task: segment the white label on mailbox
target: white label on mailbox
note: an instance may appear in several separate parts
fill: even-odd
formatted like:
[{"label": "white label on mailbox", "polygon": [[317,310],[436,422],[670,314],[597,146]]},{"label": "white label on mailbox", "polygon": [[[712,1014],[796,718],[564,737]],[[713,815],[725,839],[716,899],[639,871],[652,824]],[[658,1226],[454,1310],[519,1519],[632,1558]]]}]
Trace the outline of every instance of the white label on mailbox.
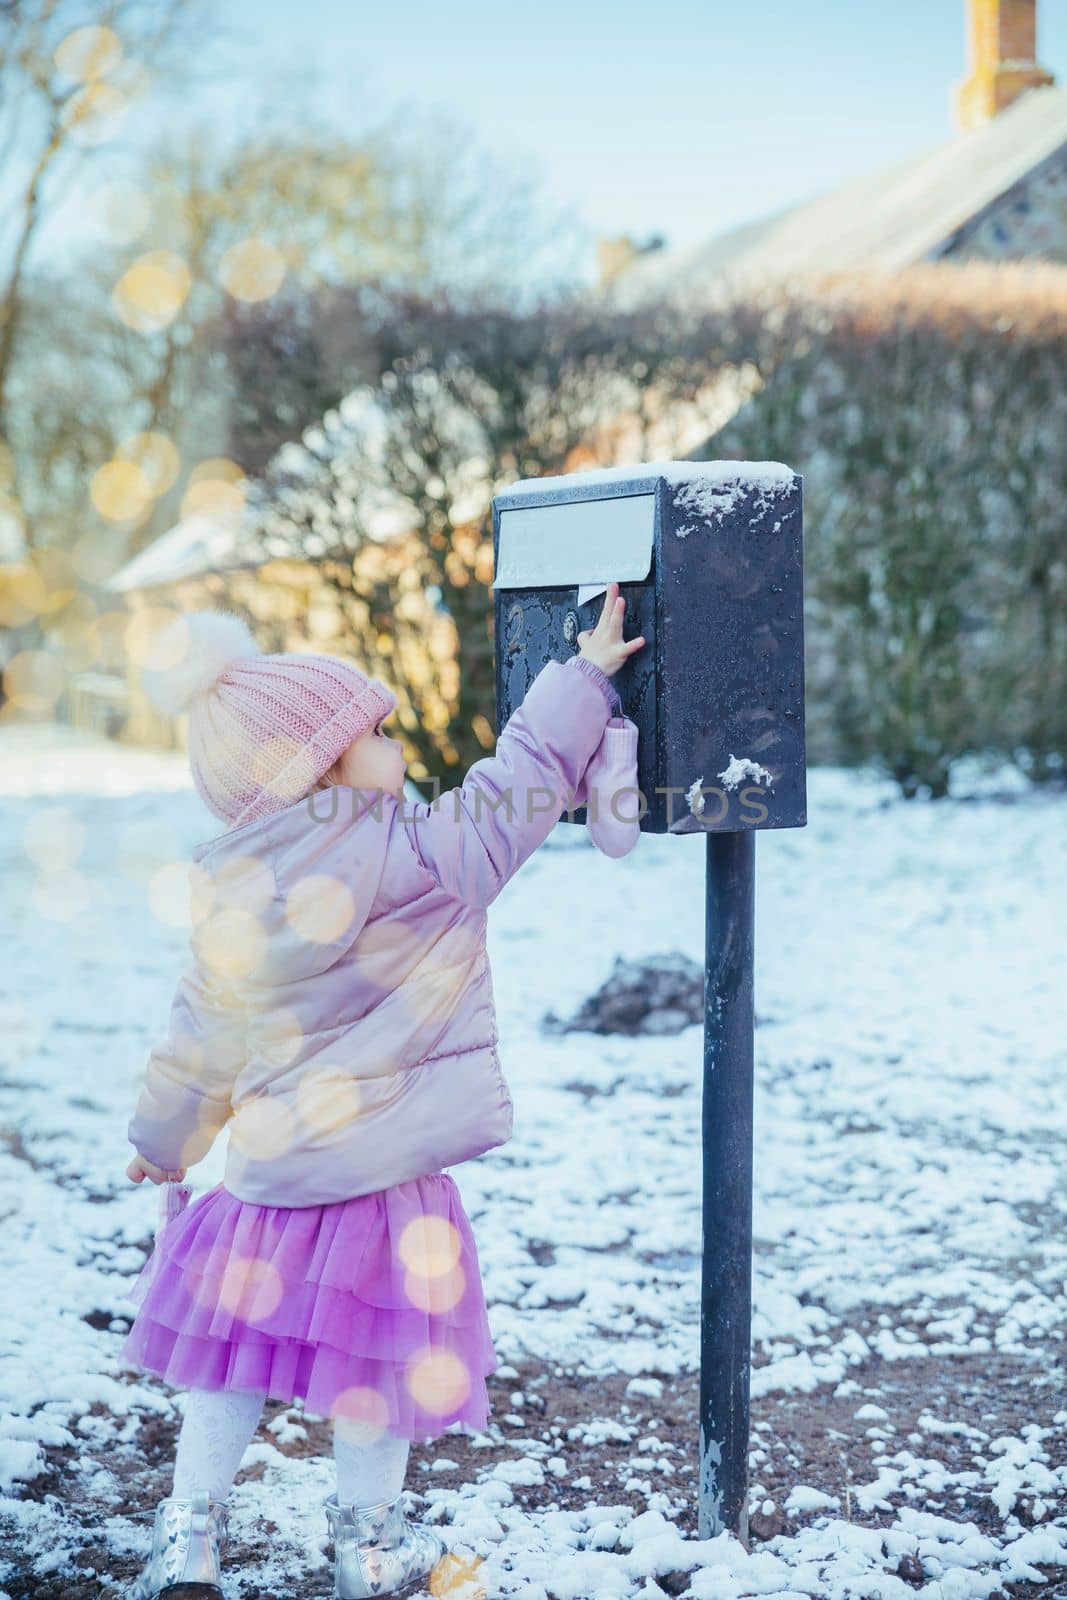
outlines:
[{"label": "white label on mailbox", "polygon": [[542,587],[563,588],[579,586],[603,588],[608,581],[631,582],[645,579],[650,571],[654,530],[654,493],[503,510],[501,514],[494,589]]}]

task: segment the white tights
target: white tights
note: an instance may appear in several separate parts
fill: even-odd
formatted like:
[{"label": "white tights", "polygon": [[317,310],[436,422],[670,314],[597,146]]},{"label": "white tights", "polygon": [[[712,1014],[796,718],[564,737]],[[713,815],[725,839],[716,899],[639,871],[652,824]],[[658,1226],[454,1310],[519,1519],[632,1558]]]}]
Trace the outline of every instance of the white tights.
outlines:
[{"label": "white tights", "polygon": [[[212,1499],[222,1500],[228,1495],[241,1461],[259,1423],[266,1395],[260,1391],[211,1391],[193,1388],[188,1395],[175,1461],[173,1496],[188,1499],[196,1488],[206,1489]],[[333,1440],[338,1502],[364,1507],[394,1500],[403,1487],[410,1447],[408,1439],[385,1431],[369,1444],[358,1444],[345,1437],[345,1427],[334,1425]]]}]

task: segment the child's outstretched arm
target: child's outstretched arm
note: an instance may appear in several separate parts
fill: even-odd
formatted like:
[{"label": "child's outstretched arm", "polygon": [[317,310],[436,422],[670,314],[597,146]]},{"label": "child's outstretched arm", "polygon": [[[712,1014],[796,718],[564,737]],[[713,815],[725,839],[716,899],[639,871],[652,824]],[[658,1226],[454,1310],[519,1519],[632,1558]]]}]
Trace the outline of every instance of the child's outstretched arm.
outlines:
[{"label": "child's outstretched arm", "polygon": [[237,994],[213,983],[198,957],[180,979],[172,1004],[168,1037],[151,1050],[136,1108],[128,1126],[128,1137],[141,1159],[131,1162],[127,1174],[139,1183],[142,1173],[159,1182],[159,1174],[183,1172],[203,1158],[230,1117],[232,1084],[245,1059],[246,1014]]},{"label": "child's outstretched arm", "polygon": [[618,701],[609,679],[644,642],[643,636],[624,642],[622,632],[625,603],[612,582],[596,629],[579,634],[580,654],[563,663],[548,661],[498,737],[495,753],[473,763],[461,787],[442,793],[436,800],[408,808],[404,823],[420,860],[446,890],[472,905],[487,906],[551,831],[574,794]]}]

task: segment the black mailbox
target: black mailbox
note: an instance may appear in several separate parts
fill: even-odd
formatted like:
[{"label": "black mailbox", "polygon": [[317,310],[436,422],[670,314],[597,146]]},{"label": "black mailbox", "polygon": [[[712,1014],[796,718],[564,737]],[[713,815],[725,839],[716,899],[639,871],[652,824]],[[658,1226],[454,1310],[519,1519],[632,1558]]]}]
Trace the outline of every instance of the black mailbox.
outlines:
[{"label": "black mailbox", "polygon": [[[577,633],[596,625],[608,581],[618,580],[626,605],[625,637],[646,640],[614,678],[625,713],[638,727],[638,782],[647,807],[640,826],[650,832],[733,832],[801,826],[806,822],[802,568],[802,479],[780,463],[678,461],[520,481],[493,499],[497,729],[498,733],[547,659],[563,660],[577,651]],[[562,817],[583,823],[580,808]]]}]

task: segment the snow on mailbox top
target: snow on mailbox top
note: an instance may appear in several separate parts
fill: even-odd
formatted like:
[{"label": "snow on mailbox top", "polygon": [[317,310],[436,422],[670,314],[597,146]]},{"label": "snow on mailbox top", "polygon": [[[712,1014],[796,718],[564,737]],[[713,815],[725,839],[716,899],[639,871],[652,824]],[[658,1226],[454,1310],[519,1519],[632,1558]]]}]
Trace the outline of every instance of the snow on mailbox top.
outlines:
[{"label": "snow on mailbox top", "polygon": [[560,489],[564,486],[580,490],[598,485],[616,485],[632,481],[635,493],[649,488],[660,478],[675,484],[700,479],[712,487],[742,481],[754,487],[770,490],[791,486],[796,476],[794,470],[782,462],[728,460],[710,461],[671,460],[642,463],[630,466],[591,469],[560,476],[543,476],[518,480],[500,492],[499,499],[528,494],[543,494],[554,487]]},{"label": "snow on mailbox top", "polygon": [[[506,487],[494,498],[499,510],[499,531],[494,588],[569,587],[616,581],[643,581],[650,571],[655,523],[655,488],[660,480],[681,487],[684,508],[718,523],[742,494],[753,491],[768,498],[795,484],[797,474],[782,462],[729,460],[696,462],[683,460],[654,462],[523,479]],[[678,530],[680,538],[692,530],[687,526]]]}]

